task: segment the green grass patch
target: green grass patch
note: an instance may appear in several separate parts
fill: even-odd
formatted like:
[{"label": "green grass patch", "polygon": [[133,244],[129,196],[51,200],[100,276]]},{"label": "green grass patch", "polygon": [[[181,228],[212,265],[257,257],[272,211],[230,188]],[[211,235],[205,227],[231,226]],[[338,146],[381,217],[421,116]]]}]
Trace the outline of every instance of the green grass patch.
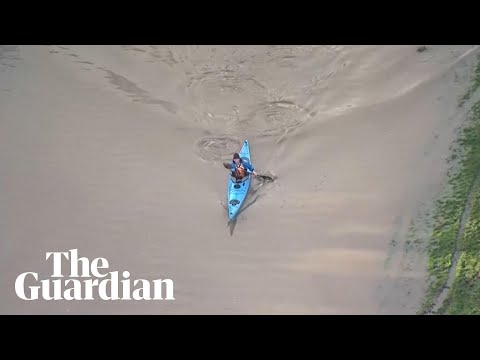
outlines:
[{"label": "green grass patch", "polygon": [[[434,229],[428,249],[429,257],[428,268],[430,283],[420,312],[423,313],[431,309],[447,280],[456,246],[462,251],[456,270],[457,277],[441,310],[442,313],[478,313],[480,306],[480,286],[478,277],[480,249],[480,231],[478,219],[480,219],[480,189],[471,189],[474,182],[480,171],[480,100],[472,108],[470,114],[470,123],[463,131],[456,143],[453,153],[459,166],[450,172],[451,176],[449,180],[450,193],[436,203],[436,210],[434,214]],[[465,234],[456,245],[462,215],[465,209],[468,196],[474,190],[475,199],[465,230]],[[480,81],[480,64],[476,69],[477,78],[476,83],[478,88]]]},{"label": "green grass patch", "polygon": [[480,61],[479,61],[475,70],[475,75],[474,73],[472,84],[471,86],[467,91],[459,100],[459,106],[462,106],[465,102],[469,100],[474,92],[480,87]]},{"label": "green grass patch", "polygon": [[459,245],[460,251],[460,256],[457,264],[456,271],[455,281],[443,306],[439,309],[438,313],[443,314],[480,314],[480,186],[477,186],[474,190],[472,207],[462,240]]}]

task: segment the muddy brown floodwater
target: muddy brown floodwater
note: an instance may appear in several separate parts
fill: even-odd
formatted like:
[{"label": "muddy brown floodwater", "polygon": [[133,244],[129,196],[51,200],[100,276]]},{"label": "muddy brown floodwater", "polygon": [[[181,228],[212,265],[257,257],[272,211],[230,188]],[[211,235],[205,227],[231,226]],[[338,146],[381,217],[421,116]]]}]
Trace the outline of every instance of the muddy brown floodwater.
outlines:
[{"label": "muddy brown floodwater", "polygon": [[[416,46],[0,46],[0,275],[0,313],[217,314],[410,314],[418,308],[424,288],[424,255],[405,257],[401,250],[405,235],[419,207],[427,206],[445,177],[445,159],[459,121],[457,99],[467,86],[477,50],[476,46],[427,46],[427,50],[419,53]],[[15,278],[28,270],[46,279],[53,271],[45,253],[78,249],[80,257],[108,259],[110,271],[129,271],[132,279],[173,279],[175,286],[175,301],[23,301],[15,294]],[[253,164],[258,171],[274,173],[278,179],[257,189],[258,199],[240,215],[232,233],[226,227],[228,216],[221,203],[225,200],[228,176],[221,162],[228,160],[246,138],[250,141]]]}]

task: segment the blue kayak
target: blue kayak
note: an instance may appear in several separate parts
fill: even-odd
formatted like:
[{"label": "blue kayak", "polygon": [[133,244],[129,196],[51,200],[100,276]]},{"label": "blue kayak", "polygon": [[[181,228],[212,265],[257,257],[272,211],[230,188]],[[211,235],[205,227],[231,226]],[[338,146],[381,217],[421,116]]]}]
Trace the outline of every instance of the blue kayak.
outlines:
[{"label": "blue kayak", "polygon": [[[242,179],[238,180],[233,177],[229,174],[228,190],[227,197],[228,209],[228,213],[230,221],[234,219],[243,205],[248,193],[250,186],[252,174],[248,173],[249,174]],[[250,150],[248,140],[245,140],[243,144],[242,148],[239,153],[240,157],[244,162],[251,163]]]}]

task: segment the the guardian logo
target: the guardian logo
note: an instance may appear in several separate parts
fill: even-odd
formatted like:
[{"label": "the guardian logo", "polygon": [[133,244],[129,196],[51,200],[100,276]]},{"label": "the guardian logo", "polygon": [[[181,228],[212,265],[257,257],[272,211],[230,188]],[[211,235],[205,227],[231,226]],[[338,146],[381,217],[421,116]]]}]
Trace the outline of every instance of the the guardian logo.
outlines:
[{"label": "the guardian logo", "polygon": [[[96,258],[92,261],[84,257],[78,258],[77,249],[73,249],[68,252],[46,252],[46,261],[51,257],[53,264],[53,272],[49,279],[39,280],[36,272],[26,272],[19,275],[15,283],[15,291],[18,297],[24,300],[37,300],[41,298],[48,300],[94,300],[98,297],[102,300],[174,300],[174,285],[171,279],[162,279],[153,280],[153,284],[144,279],[133,280],[133,287],[129,271],[122,271],[122,280],[119,280],[119,271],[99,271],[110,268],[106,258]],[[62,271],[62,264],[63,256],[70,264],[70,272],[65,280]],[[81,273],[78,272],[81,263]]]}]

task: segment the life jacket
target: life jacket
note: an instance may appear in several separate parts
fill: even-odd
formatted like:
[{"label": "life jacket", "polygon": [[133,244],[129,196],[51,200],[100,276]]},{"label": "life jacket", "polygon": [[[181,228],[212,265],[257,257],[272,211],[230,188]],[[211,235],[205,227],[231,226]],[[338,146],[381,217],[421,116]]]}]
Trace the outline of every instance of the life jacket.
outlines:
[{"label": "life jacket", "polygon": [[235,176],[237,179],[241,179],[246,176],[247,172],[243,164],[244,163],[240,163],[235,169]]}]

